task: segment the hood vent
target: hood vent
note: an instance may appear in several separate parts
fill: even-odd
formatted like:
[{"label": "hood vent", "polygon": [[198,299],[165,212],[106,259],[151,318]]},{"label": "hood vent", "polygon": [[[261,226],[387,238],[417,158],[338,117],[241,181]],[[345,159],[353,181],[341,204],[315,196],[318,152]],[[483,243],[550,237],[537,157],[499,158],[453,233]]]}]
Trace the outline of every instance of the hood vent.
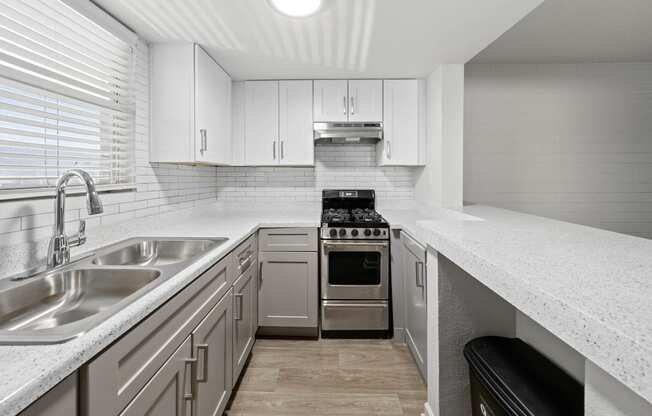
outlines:
[{"label": "hood vent", "polygon": [[383,139],[383,126],[381,122],[313,122],[314,138],[314,144],[340,143],[345,144],[374,144]]}]

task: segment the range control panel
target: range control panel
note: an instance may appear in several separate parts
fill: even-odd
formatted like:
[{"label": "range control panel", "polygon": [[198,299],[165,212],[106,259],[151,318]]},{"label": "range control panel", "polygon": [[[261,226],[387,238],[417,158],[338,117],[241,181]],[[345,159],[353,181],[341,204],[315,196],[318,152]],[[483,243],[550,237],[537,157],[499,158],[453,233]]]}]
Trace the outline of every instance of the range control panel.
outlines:
[{"label": "range control panel", "polygon": [[349,239],[372,240],[385,240],[389,239],[389,228],[381,228],[365,227],[361,228],[347,227],[337,227],[321,226],[320,237],[323,239]]}]

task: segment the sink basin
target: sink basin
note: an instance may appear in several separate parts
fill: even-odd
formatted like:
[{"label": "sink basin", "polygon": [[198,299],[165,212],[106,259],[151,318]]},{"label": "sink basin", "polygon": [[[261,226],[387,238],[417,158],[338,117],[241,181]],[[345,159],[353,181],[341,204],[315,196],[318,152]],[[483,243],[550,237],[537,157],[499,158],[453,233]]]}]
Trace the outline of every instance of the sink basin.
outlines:
[{"label": "sink basin", "polygon": [[197,257],[227,241],[227,238],[159,238],[135,237],[99,249],[93,254],[87,255],[58,269],[18,279],[0,279],[0,344],[43,344],[64,342],[77,337],[98,325],[137,299],[172,277],[192,263]]},{"label": "sink basin", "polygon": [[127,245],[111,251],[106,254],[97,256],[93,261],[94,264],[101,265],[159,266],[163,266],[177,263],[189,260],[225,242],[228,239],[138,239],[132,242]]},{"label": "sink basin", "polygon": [[92,318],[105,318],[113,313],[114,309],[140,289],[159,278],[161,272],[153,269],[101,268],[85,268],[61,271],[38,276],[19,284],[0,291],[0,342],[7,343],[21,339],[23,343],[38,342],[56,342],[72,338],[97,323]]}]

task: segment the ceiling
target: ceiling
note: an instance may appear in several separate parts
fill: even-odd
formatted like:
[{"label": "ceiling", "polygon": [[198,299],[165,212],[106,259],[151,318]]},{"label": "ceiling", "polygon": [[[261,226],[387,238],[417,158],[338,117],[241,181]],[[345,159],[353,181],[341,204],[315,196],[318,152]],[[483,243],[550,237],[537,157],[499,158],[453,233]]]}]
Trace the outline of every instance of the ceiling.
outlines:
[{"label": "ceiling", "polygon": [[544,63],[567,62],[643,62],[652,61],[652,0],[546,0],[544,4],[523,19],[473,59],[471,63]]},{"label": "ceiling", "polygon": [[191,41],[201,44],[234,79],[381,77],[419,77],[427,75],[440,63],[465,63],[543,1],[540,0],[326,0],[318,14],[305,18],[289,18],[273,10],[266,0],[93,0],[101,7],[128,26],[148,42]]}]

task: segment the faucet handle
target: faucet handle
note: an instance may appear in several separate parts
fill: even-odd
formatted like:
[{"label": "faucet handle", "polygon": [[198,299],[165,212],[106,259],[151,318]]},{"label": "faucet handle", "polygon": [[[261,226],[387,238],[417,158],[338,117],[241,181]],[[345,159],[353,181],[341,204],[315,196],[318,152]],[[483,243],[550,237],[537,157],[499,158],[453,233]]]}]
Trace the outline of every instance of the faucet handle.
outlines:
[{"label": "faucet handle", "polygon": [[76,235],[69,237],[68,241],[68,245],[71,247],[79,246],[85,243],[86,241],[85,228],[86,230],[86,221],[82,219],[79,223],[78,232]]}]

